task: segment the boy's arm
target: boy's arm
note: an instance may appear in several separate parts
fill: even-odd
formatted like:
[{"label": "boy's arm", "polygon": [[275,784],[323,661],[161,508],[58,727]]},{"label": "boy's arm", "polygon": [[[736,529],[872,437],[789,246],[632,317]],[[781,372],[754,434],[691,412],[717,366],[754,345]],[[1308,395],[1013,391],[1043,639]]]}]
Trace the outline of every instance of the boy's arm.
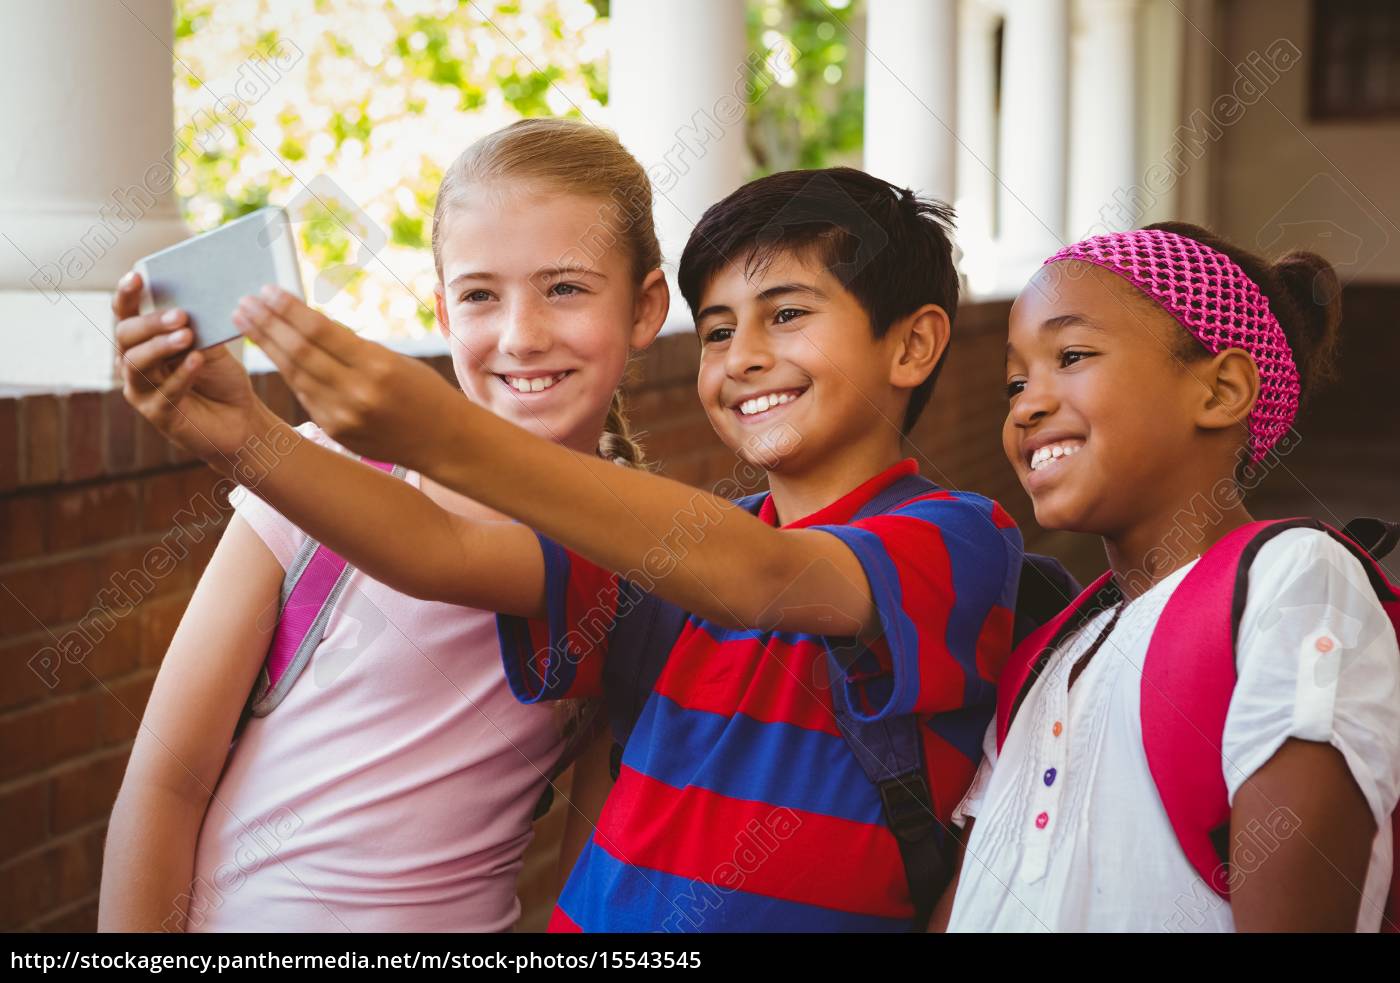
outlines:
[{"label": "boy's arm", "polygon": [[443,420],[450,429],[444,443],[464,448],[459,461],[434,455],[428,473],[443,484],[510,514],[597,564],[651,588],[678,606],[725,627],[777,629],[844,636],[875,632],[879,629],[868,581],[856,556],[838,538],[817,530],[777,530],[727,500],[673,480],[616,465],[525,434],[518,427],[468,404]]},{"label": "boy's arm", "polygon": [[511,515],[599,565],[645,585],[680,606],[718,624],[839,635],[871,634],[880,630],[870,588],[860,560],[837,537],[815,530],[777,530],[724,499],[671,480],[634,470],[544,440],[458,397],[432,369],[364,340],[285,293],[272,292],[269,303],[245,301],[235,319],[280,368],[310,414],[333,438],[373,458],[392,452],[399,461],[484,504]]},{"label": "boy's arm", "polygon": [[210,463],[245,485],[308,535],[339,553],[354,567],[391,588],[411,596],[528,617],[541,617],[544,612],[544,565],[534,533],[517,523],[474,521],[453,514],[404,481],[306,439],[264,407],[260,409],[261,453],[240,455],[236,468],[217,458]]},{"label": "boy's arm", "polygon": [[[1291,739],[1237,791],[1231,814],[1231,909],[1238,931],[1305,932],[1354,932],[1377,823],[1341,752],[1328,744]],[[1259,853],[1277,840],[1277,846],[1260,859]]]}]

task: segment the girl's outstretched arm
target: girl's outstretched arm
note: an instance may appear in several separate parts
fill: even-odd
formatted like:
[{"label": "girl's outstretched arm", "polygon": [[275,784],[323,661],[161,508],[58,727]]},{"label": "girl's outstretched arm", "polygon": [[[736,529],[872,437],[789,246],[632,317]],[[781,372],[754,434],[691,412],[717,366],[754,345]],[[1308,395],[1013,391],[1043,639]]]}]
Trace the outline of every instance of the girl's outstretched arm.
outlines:
[{"label": "girl's outstretched arm", "polygon": [[1230,871],[1231,909],[1239,931],[1354,932],[1376,829],[1375,819],[1341,752],[1327,743],[1289,739],[1236,793],[1231,814]]},{"label": "girl's outstretched arm", "polygon": [[227,757],[234,729],[268,647],[276,619],[263,616],[277,605],[284,571],[274,555],[245,521],[235,516],[222,537],[173,638],[155,682],[109,823],[101,882],[98,928],[102,931],[180,931],[186,928],[197,837]]},{"label": "girl's outstretched arm", "polygon": [[[244,368],[224,346],[196,352],[182,311],[139,315],[139,274],[124,279],[111,300],[126,400],[151,424],[174,443],[199,456],[225,476],[249,486],[295,524],[375,579],[409,596],[528,616],[539,613],[543,603],[543,563],[533,534],[507,522],[474,522],[452,514],[407,484],[302,438],[257,398]],[[392,450],[378,457],[398,463],[404,459]],[[444,385],[449,401],[464,401]]]},{"label": "girl's outstretched arm", "polygon": [[777,530],[724,499],[669,479],[634,470],[546,441],[458,397],[432,369],[357,336],[285,292],[269,290],[267,302],[246,298],[234,321],[268,353],[315,421],[337,440],[371,457],[394,451],[401,462],[486,505],[511,515],[607,569],[650,585],[665,598],[717,624],[849,636],[874,633],[880,629],[869,583],[857,556],[836,537],[816,530]]},{"label": "girl's outstretched arm", "polygon": [[[454,514],[403,481],[307,439],[264,407],[260,412],[263,455],[245,455],[239,472],[229,472],[311,537],[335,550],[361,572],[409,596],[527,617],[544,615],[544,565],[537,539],[529,529],[514,522],[474,520]],[[449,403],[469,403],[448,389]]]}]

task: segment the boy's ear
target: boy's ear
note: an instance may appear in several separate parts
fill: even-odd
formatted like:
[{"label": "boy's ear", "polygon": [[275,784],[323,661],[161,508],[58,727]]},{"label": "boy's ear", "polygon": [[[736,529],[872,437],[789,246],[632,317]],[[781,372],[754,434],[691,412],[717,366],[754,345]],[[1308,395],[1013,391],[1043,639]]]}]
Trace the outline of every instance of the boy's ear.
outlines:
[{"label": "boy's ear", "polygon": [[891,326],[890,332],[896,339],[890,381],[896,388],[915,389],[927,379],[945,353],[950,340],[951,324],[947,312],[939,305],[927,303]]},{"label": "boy's ear", "polygon": [[1260,388],[1258,369],[1252,357],[1242,349],[1230,348],[1218,353],[1199,370],[1192,369],[1191,375],[1206,385],[1197,405],[1195,424],[1203,429],[1216,430],[1238,426],[1246,421],[1258,397]]},{"label": "boy's ear", "polygon": [[645,349],[653,342],[665,322],[669,311],[670,297],[669,289],[663,270],[657,269],[650,272],[639,287],[634,308],[634,320],[629,339],[630,347],[635,350]]},{"label": "boy's ear", "polygon": [[434,286],[435,311],[437,326],[444,339],[450,342],[450,323],[448,318],[444,291],[441,282]]}]

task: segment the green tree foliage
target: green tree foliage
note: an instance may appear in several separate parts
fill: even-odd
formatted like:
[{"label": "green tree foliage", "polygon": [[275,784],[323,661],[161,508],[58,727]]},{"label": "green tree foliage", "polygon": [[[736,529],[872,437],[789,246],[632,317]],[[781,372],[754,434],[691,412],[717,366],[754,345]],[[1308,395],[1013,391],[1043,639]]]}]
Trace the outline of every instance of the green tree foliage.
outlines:
[{"label": "green tree foliage", "polygon": [[[429,241],[436,190],[446,166],[474,139],[524,116],[563,115],[599,119],[607,101],[606,0],[176,0],[175,27],[178,192],[190,227],[204,231],[268,204],[292,205],[309,293],[318,274],[334,267],[338,293],[318,306],[373,338],[412,337],[432,330],[434,273]],[[748,142],[758,173],[852,161],[860,145],[862,104],[852,57],[859,45],[849,33],[853,12],[848,0],[749,0],[749,39],[755,51],[770,50],[779,38],[796,57],[749,105]]]},{"label": "green tree foliage", "polygon": [[374,337],[416,336],[432,328],[434,271],[428,242],[437,187],[445,167],[474,139],[524,116],[555,115],[596,117],[606,100],[605,40],[596,5],[583,0],[511,2],[431,0],[176,0],[175,27],[178,191],[189,225],[201,232],[271,203],[293,206],[307,290],[328,267],[347,271],[342,287],[323,309]]},{"label": "green tree foliage", "polygon": [[859,15],[858,5],[842,0],[750,0],[747,22],[751,49],[760,51],[778,48],[792,52],[791,71],[778,74],[777,84],[758,94],[751,102],[748,120],[748,143],[756,176],[793,168],[812,168],[845,164],[859,166],[863,127],[863,47],[853,28]]}]

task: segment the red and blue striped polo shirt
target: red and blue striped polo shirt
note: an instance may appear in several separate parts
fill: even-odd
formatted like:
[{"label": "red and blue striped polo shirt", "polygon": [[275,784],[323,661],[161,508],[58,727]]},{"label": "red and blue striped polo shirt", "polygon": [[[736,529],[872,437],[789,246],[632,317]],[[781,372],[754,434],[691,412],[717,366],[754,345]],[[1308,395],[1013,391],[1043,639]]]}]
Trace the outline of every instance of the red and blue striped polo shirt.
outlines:
[{"label": "red and blue striped polo shirt", "polygon": [[[914,911],[898,846],[883,818],[880,797],[843,739],[833,715],[826,649],[853,641],[792,632],[726,629],[692,615],[673,646],[625,749],[620,773],[550,923],[554,931],[908,931]],[[997,503],[976,494],[937,490],[911,498],[884,514],[851,521],[862,505],[894,481],[917,470],[908,458],[816,513],[783,528],[822,528],[850,546],[866,572],[884,633],[852,664],[846,681],[854,706],[874,720],[909,712],[919,716],[937,820],[945,825],[975,772],[1001,666],[1009,653],[1023,546],[1015,523]],[[618,589],[617,576],[541,537],[547,567],[547,621],[500,617],[506,676],[522,701],[598,696]],[[572,658],[541,665],[567,639]],[[758,513],[763,522],[777,525],[771,498]]]}]

